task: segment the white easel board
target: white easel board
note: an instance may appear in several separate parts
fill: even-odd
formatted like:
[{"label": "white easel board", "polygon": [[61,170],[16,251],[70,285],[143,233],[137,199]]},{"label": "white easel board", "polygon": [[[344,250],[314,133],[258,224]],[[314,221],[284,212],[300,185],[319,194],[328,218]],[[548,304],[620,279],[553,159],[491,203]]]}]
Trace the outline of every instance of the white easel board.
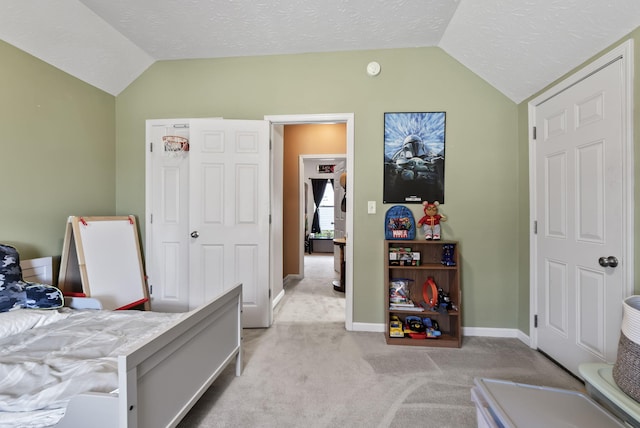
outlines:
[{"label": "white easel board", "polygon": [[142,262],[137,225],[134,216],[87,217],[71,216],[68,220],[63,248],[58,286],[66,294],[73,295],[79,293],[98,299],[106,310],[126,309],[141,305],[149,310],[149,296]]}]

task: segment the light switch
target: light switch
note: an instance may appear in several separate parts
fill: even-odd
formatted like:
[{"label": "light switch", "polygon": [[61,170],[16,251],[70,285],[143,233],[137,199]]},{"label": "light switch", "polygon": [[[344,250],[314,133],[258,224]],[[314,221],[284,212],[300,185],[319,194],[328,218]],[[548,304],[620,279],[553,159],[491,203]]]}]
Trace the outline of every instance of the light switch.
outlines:
[{"label": "light switch", "polygon": [[368,214],[375,214],[376,212],[376,201],[368,201]]}]

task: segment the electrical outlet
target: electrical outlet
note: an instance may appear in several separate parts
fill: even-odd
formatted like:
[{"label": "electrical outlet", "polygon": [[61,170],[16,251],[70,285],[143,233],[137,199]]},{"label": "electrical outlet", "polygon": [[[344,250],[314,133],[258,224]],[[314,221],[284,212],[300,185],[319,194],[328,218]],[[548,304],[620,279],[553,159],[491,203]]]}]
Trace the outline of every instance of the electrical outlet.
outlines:
[{"label": "electrical outlet", "polygon": [[375,214],[376,212],[376,201],[368,201],[368,214]]}]

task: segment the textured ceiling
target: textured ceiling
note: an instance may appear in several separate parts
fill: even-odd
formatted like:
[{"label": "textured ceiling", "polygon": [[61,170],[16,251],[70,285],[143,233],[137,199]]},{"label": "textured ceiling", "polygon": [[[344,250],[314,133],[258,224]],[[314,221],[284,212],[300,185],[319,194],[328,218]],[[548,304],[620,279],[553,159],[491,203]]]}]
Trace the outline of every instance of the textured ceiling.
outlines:
[{"label": "textured ceiling", "polygon": [[561,76],[640,26],[640,0],[488,0],[481,1],[463,0],[439,43],[440,47],[514,101],[519,102],[537,92]]},{"label": "textured ceiling", "polygon": [[220,0],[216,1],[152,0],[80,0],[88,7],[134,43],[141,47],[157,60],[169,59],[218,57],[337,51],[437,45],[455,11],[456,2],[449,0],[414,0],[406,1],[370,0],[324,0],[320,1],[300,0]]},{"label": "textured ceiling", "polygon": [[514,101],[519,103],[574,67],[640,26],[640,1],[636,0],[394,0],[261,0],[1,0],[0,5],[0,39],[5,41],[113,95],[117,95],[155,61],[169,59],[225,57],[434,46],[438,46]]}]

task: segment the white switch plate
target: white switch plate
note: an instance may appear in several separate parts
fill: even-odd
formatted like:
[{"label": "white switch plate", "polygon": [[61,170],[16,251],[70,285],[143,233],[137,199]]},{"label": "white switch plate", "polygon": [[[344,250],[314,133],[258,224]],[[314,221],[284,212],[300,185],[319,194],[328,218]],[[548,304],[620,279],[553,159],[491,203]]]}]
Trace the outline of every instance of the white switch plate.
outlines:
[{"label": "white switch plate", "polygon": [[376,212],[376,201],[368,201],[368,214],[375,214]]}]

